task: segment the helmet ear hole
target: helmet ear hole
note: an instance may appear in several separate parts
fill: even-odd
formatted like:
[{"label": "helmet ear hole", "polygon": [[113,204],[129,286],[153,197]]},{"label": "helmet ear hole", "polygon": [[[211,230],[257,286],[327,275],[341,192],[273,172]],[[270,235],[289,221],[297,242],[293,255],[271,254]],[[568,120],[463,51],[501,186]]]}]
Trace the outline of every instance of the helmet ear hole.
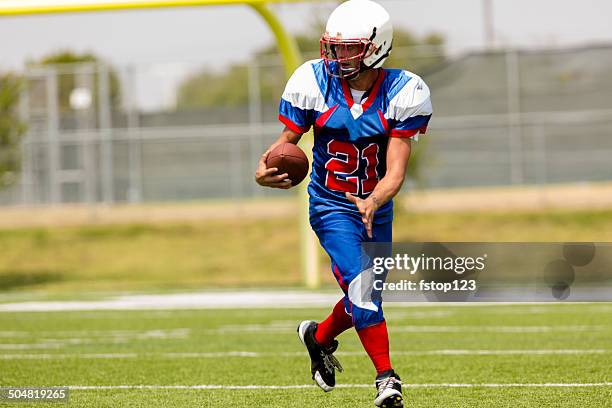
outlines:
[{"label": "helmet ear hole", "polygon": [[377,52],[376,54],[378,55],[386,45],[386,41],[385,41],[380,45],[382,46],[378,47]]}]

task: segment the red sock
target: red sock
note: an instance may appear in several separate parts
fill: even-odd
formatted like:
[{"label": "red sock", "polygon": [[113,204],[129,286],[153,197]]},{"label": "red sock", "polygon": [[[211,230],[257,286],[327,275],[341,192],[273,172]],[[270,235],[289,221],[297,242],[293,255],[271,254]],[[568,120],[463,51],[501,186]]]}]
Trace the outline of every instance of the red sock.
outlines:
[{"label": "red sock", "polygon": [[357,332],[364,348],[371,359],[375,367],[378,375],[379,374],[392,369],[389,354],[389,342],[387,329],[385,320],[376,324],[362,329]]},{"label": "red sock", "polygon": [[323,321],[319,323],[315,334],[315,338],[318,343],[326,347],[329,347],[332,341],[340,334],[353,326],[352,320],[351,316],[346,313],[343,299],[341,299],[334,307],[331,314]]}]

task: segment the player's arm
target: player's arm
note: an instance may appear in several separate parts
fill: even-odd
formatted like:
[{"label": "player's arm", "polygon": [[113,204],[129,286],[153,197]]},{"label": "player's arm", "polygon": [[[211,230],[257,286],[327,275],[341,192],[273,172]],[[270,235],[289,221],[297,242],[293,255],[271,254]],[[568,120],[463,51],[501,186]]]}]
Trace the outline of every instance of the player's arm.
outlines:
[{"label": "player's arm", "polygon": [[287,179],[288,175],[287,173],[277,175],[278,168],[267,168],[266,163],[269,154],[275,147],[283,143],[287,143],[297,144],[303,134],[297,133],[286,127],[285,127],[276,141],[264,152],[260,158],[257,169],[255,173],[255,181],[262,186],[276,188],[287,189],[291,187],[291,180]]},{"label": "player's arm", "polygon": [[277,174],[278,168],[267,168],[266,163],[269,154],[274,148],[283,143],[290,143],[297,144],[302,134],[307,132],[313,123],[315,103],[319,100],[311,98],[312,93],[320,93],[317,81],[313,73],[312,63],[308,61],[295,70],[288,81],[281,97],[279,108],[279,120],[286,125],[279,137],[260,158],[255,175],[256,182],[262,186],[287,189],[291,187],[291,180],[287,180],[288,174]]},{"label": "player's arm", "polygon": [[387,159],[387,170],[385,175],[376,186],[368,198],[377,204],[377,208],[389,201],[399,192],[403,184],[411,151],[411,138],[401,138],[393,137],[389,139],[386,161]]},{"label": "player's arm", "polygon": [[408,162],[411,150],[411,138],[406,138],[390,137],[387,152],[387,171],[384,177],[380,180],[371,194],[365,199],[361,199],[346,192],[346,197],[357,206],[362,216],[362,221],[366,227],[368,236],[372,239],[372,224],[374,215],[377,209],[384,204],[392,199],[400,190],[404,181]]}]

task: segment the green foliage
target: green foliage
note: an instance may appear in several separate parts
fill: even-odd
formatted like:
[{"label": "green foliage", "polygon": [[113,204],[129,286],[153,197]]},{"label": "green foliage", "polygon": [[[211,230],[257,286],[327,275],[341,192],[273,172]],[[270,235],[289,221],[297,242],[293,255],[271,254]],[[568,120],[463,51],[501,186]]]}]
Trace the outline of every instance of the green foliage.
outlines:
[{"label": "green foliage", "polygon": [[247,66],[233,65],[225,72],[220,74],[204,71],[189,78],[179,87],[178,107],[183,108],[190,108],[209,107],[217,105],[232,107],[246,104],[248,97],[247,81],[248,75]]},{"label": "green foliage", "polygon": [[[248,70],[245,64],[236,64],[231,66],[227,70],[218,73],[204,70],[189,77],[181,85],[178,91],[177,104],[179,109],[191,109],[206,108],[221,105],[230,107],[243,106],[248,103]],[[431,34],[423,38],[419,38],[408,32],[400,29],[395,31],[394,38],[394,48],[396,52],[391,55],[384,66],[407,69],[417,73],[423,73],[435,65],[444,61],[443,50],[444,38],[437,34]],[[260,89],[262,103],[276,103],[284,87],[286,80],[283,68],[279,67],[265,67],[260,70]],[[305,59],[318,58],[319,52],[319,40],[323,27],[323,23],[314,23],[312,33],[297,35],[295,39]],[[257,63],[258,65],[276,59],[280,62],[276,45],[272,44],[255,53],[252,61],[246,64]]]},{"label": "green foliage", "polygon": [[[33,65],[61,65],[90,63],[95,64],[103,62],[98,56],[90,53],[78,54],[71,51],[60,51],[42,58],[42,59],[30,64]],[[73,90],[77,85],[77,77],[72,73],[61,73],[58,77],[59,108],[64,111],[71,109],[69,101],[70,95]],[[109,93],[111,106],[116,106],[120,100],[120,83],[116,72],[111,68],[109,72]],[[92,79],[93,94],[92,97],[94,106],[97,106],[98,96],[98,74],[96,73]]]},{"label": "green foliage", "polygon": [[418,38],[409,32],[402,30],[396,30],[394,33],[393,51],[385,63],[385,67],[405,69],[420,75],[426,74],[429,69],[445,61],[443,46],[444,44],[444,38],[438,34],[430,34],[422,38]]},{"label": "green foliage", "polygon": [[16,179],[15,174],[19,169],[20,161],[20,149],[19,149],[21,137],[25,131],[25,125],[19,120],[18,113],[19,96],[22,84],[22,79],[12,74],[4,74],[0,76],[0,187],[5,187],[13,183]]},{"label": "green foliage", "polygon": [[413,142],[411,146],[411,152],[406,173],[406,177],[414,181],[419,188],[424,188],[422,171],[423,167],[429,158],[428,155],[427,146],[429,142],[429,135],[419,135],[419,139],[418,142]]}]

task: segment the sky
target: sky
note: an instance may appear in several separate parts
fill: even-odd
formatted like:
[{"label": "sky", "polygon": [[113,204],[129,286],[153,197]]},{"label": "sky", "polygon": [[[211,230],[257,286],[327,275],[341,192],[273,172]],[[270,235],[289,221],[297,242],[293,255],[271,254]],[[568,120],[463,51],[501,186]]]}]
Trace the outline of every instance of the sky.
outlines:
[{"label": "sky", "polygon": [[[231,62],[247,60],[254,51],[271,43],[274,38],[259,16],[247,6],[211,6],[211,7],[124,11],[36,16],[0,17],[0,71],[21,69],[26,61],[39,58],[57,50],[91,51],[117,66],[136,65],[154,75],[180,77],[198,67],[205,66],[221,70]],[[598,43],[612,43],[612,2],[605,0],[584,0],[579,3],[567,0],[491,0],[493,4],[493,19],[497,45],[526,48],[567,47]],[[445,38],[448,52],[453,55],[480,49],[485,46],[482,12],[483,0],[379,0],[390,13],[394,24],[422,36],[432,32],[441,33]],[[308,30],[318,15],[324,19],[337,3],[332,1],[316,1],[297,4],[277,4],[272,7],[286,27],[293,33]]]}]

